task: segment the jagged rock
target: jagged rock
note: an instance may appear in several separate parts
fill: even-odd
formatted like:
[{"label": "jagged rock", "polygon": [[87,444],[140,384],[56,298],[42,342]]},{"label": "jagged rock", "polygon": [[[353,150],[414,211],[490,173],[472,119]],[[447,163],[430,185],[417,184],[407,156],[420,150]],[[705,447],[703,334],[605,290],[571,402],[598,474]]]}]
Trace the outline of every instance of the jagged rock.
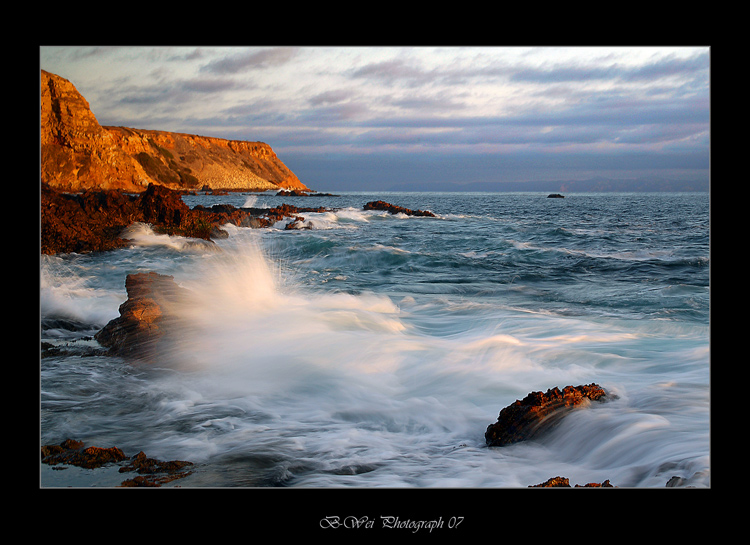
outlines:
[{"label": "jagged rock", "polygon": [[204,233],[199,228],[198,215],[191,212],[181,199],[180,193],[154,184],[150,185],[146,191],[138,195],[129,195],[117,190],[87,190],[80,194],[69,194],[55,190],[45,183],[41,186],[41,254],[102,251],[123,247],[127,242],[119,236],[125,228],[134,223],[139,222],[151,224],[168,232],[178,232],[187,236],[208,237],[209,229]]},{"label": "jagged rock", "polygon": [[41,254],[101,252],[122,247],[128,243],[123,234],[126,228],[137,222],[151,225],[157,232],[209,240],[227,237],[226,231],[220,230],[220,226],[229,223],[244,227],[267,227],[287,217],[298,218],[301,213],[327,211],[324,207],[299,208],[288,204],[283,204],[271,209],[238,208],[228,204],[218,204],[209,208],[199,204],[191,210],[181,198],[182,193],[156,184],[150,184],[146,191],[137,195],[131,195],[115,190],[104,191],[88,190],[80,194],[69,194],[54,189],[45,183],[41,186]]},{"label": "jagged rock", "polygon": [[[137,222],[149,224],[158,232],[208,240],[225,237],[226,233],[216,229],[221,225],[230,223],[241,226],[266,227],[286,216],[295,217],[299,209],[285,205],[270,210],[260,209],[252,211],[227,205],[216,205],[210,209],[199,205],[191,209],[181,199],[182,193],[152,183],[146,191],[137,195],[129,195],[117,190],[88,190],[78,194],[70,194],[53,189],[47,184],[42,184],[40,198],[41,254],[70,253],[83,253],[116,249],[128,244],[123,235],[124,229]],[[264,214],[266,218],[255,218],[254,214]],[[318,211],[323,209],[306,209]]]},{"label": "jagged rock", "polygon": [[429,211],[417,210],[413,210],[385,202],[381,200],[379,201],[373,201],[369,202],[364,205],[364,210],[381,210],[386,211],[392,214],[397,214],[402,213],[411,216],[420,216],[435,217],[435,214]]},{"label": "jagged rock", "polygon": [[488,426],[485,435],[487,446],[504,446],[535,437],[555,423],[571,409],[589,401],[604,400],[607,396],[605,390],[596,384],[577,386],[567,386],[561,391],[557,387],[550,389],[545,393],[539,392],[531,392],[522,400],[517,400],[500,411],[497,422]]},{"label": "jagged rock", "polygon": [[159,343],[166,335],[169,327],[173,326],[176,314],[174,310],[184,299],[187,291],[175,283],[173,277],[152,272],[145,273],[129,274],[126,278],[126,287],[128,298],[119,308],[120,316],[112,320],[101,330],[94,335],[95,339],[112,354],[146,362],[150,361]]},{"label": "jagged rock", "polygon": [[313,229],[313,226],[311,222],[305,223],[305,218],[301,217],[295,217],[290,222],[285,225],[285,230],[298,230]]},{"label": "jagged rock", "polygon": [[549,194],[547,198],[564,198],[564,195],[557,193],[553,193],[555,194]]},{"label": "jagged rock", "polygon": [[107,448],[93,447],[85,447],[82,442],[69,439],[58,445],[49,445],[41,447],[41,454],[42,462],[49,465],[65,464],[90,469],[97,468],[109,463],[118,462],[126,459],[127,457],[122,450],[116,447]]},{"label": "jagged rock", "polygon": [[[571,486],[568,478],[558,476],[536,485],[530,485],[529,488],[570,488]],[[589,483],[582,485],[575,484],[575,488],[607,488],[614,487],[608,479],[601,483]]]},{"label": "jagged rock", "polygon": [[83,442],[67,439],[58,445],[47,445],[41,447],[41,461],[45,464],[55,466],[62,464],[90,469],[94,469],[111,464],[120,464],[128,459],[128,464],[120,467],[118,471],[122,473],[136,471],[140,476],[123,481],[120,486],[127,487],[138,487],[142,486],[157,487],[174,480],[188,476],[193,472],[188,469],[195,464],[191,462],[178,460],[165,462],[147,457],[142,451],[129,459],[119,447],[103,448],[93,446],[85,447]]}]

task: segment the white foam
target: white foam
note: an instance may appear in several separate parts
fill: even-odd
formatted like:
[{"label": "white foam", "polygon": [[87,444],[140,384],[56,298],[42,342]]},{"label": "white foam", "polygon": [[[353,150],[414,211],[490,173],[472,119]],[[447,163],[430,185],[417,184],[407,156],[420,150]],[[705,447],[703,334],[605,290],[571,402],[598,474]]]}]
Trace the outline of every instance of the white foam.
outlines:
[{"label": "white foam", "polygon": [[152,246],[159,246],[173,249],[179,251],[190,249],[201,249],[199,250],[213,249],[212,243],[201,239],[189,238],[177,235],[157,234],[150,225],[139,222],[135,222],[128,227],[121,233],[121,238],[128,241],[135,246],[145,247]]}]

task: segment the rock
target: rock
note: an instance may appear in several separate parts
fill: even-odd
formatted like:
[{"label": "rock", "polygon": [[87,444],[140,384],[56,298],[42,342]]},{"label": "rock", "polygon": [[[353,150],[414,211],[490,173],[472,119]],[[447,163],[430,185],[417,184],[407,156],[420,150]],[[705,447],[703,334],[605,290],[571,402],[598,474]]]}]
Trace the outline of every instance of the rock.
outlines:
[{"label": "rock", "polygon": [[522,401],[517,400],[500,411],[497,422],[488,426],[485,435],[487,446],[504,446],[535,437],[555,423],[572,409],[590,401],[602,401],[607,397],[607,393],[600,386],[593,384],[578,386],[567,386],[561,391],[556,387],[545,392],[531,392]]},{"label": "rock", "polygon": [[127,458],[121,449],[114,447],[109,448],[89,447],[85,447],[82,442],[69,439],[58,445],[41,446],[41,461],[46,464],[50,465],[65,464],[90,469],[97,468],[110,463],[119,462]]},{"label": "rock", "polygon": [[245,227],[268,227],[285,218],[298,218],[301,212],[326,212],[324,207],[299,208],[286,203],[270,209],[238,208],[228,204],[217,204],[209,208],[198,204],[191,210],[182,199],[182,193],[156,184],[149,185],[146,191],[136,195],[130,195],[118,190],[88,190],[78,194],[71,194],[53,189],[47,184],[41,184],[41,254],[70,253],[83,253],[116,249],[128,244],[123,235],[126,228],[137,222],[148,224],[157,232],[207,240],[226,238],[227,233],[219,228],[228,223]]},{"label": "rock", "polygon": [[147,457],[143,451],[141,451],[130,459],[129,464],[120,468],[119,472],[123,473],[125,472],[136,471],[140,476],[124,481],[120,486],[127,487],[157,487],[168,482],[190,475],[193,472],[185,469],[194,466],[192,462],[178,460],[165,462]]},{"label": "rock", "polygon": [[285,230],[296,230],[313,229],[313,225],[311,222],[305,223],[305,218],[301,217],[295,217],[290,222],[285,225]]},{"label": "rock", "polygon": [[126,243],[118,237],[123,228],[130,224],[136,213],[131,197],[118,191],[96,192],[85,192],[80,195],[73,195],[53,190],[48,184],[42,184],[40,198],[41,253],[46,254],[101,251],[118,248]]},{"label": "rock", "polygon": [[392,214],[397,214],[402,213],[411,216],[418,216],[435,217],[435,214],[429,211],[417,210],[413,210],[388,203],[381,200],[382,201],[373,201],[369,202],[364,205],[364,210],[381,210],[386,211]]},{"label": "rock", "polygon": [[173,277],[152,272],[131,274],[126,277],[126,287],[128,298],[119,308],[120,316],[112,320],[101,330],[94,335],[95,339],[112,354],[144,362],[151,362],[160,342],[168,332],[169,327],[173,327],[176,315],[174,308],[186,297],[187,291],[176,284]]},{"label": "rock", "polygon": [[125,246],[128,242],[122,235],[126,228],[137,222],[151,225],[156,232],[208,240],[225,237],[226,233],[217,229],[223,224],[230,223],[241,226],[266,227],[286,216],[295,217],[300,210],[319,211],[324,209],[299,209],[285,205],[272,209],[242,209],[229,205],[215,205],[209,209],[200,205],[190,209],[181,199],[182,192],[154,184],[138,195],[130,195],[118,190],[88,190],[76,195],[56,190],[47,184],[42,184],[40,196],[41,254],[82,253],[111,250]]},{"label": "rock", "polygon": [[551,194],[546,198],[563,198],[565,197],[561,194],[555,193],[556,194]]},{"label": "rock", "polygon": [[187,469],[193,466],[192,462],[178,460],[165,462],[147,457],[142,451],[129,459],[120,448],[84,447],[84,442],[68,439],[57,445],[47,445],[41,447],[41,462],[48,465],[56,466],[62,464],[91,469],[95,469],[111,464],[120,464],[128,459],[129,463],[119,468],[120,473],[135,471],[141,475],[135,478],[123,481],[120,486],[127,487],[137,487],[141,486],[156,487],[171,481],[188,476],[193,472]]},{"label": "rock", "polygon": [[41,213],[41,254],[68,253],[83,253],[110,250],[124,246],[127,242],[119,236],[125,228],[136,222],[148,223],[168,233],[176,232],[190,236],[208,237],[208,231],[203,233],[196,229],[198,215],[191,212],[181,199],[180,193],[152,184],[141,195],[129,195],[117,190],[88,190],[78,194],[70,194],[55,190],[46,184],[42,184],[40,197]]},{"label": "rock", "polygon": [[328,193],[312,192],[307,189],[302,189],[300,190],[283,190],[279,191],[276,195],[286,197],[304,197],[309,196],[330,197],[334,197],[339,196]]},{"label": "rock", "polygon": [[[555,488],[559,487],[563,488],[567,488],[571,487],[568,478],[558,476],[536,485],[530,485],[529,488]],[[605,488],[614,487],[608,479],[601,483],[588,483],[584,485],[575,485],[576,488]]]},{"label": "rock", "polygon": [[277,193],[277,196],[289,197],[304,196],[308,196],[309,194],[308,192],[300,190],[301,191],[293,190],[282,190]]}]

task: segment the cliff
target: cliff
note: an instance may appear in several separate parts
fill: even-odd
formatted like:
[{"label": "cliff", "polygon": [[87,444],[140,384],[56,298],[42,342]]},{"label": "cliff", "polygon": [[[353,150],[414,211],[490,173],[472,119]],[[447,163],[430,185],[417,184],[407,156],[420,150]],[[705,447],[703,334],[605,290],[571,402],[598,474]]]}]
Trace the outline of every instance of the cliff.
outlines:
[{"label": "cliff", "polygon": [[41,123],[40,144],[41,182],[60,190],[76,192],[92,189],[118,189],[127,192],[143,192],[152,183],[179,190],[199,190],[207,187],[213,190],[252,191],[287,189],[308,190],[306,186],[288,169],[266,143],[238,141],[171,132],[100,126],[87,101],[68,80],[41,70]]}]

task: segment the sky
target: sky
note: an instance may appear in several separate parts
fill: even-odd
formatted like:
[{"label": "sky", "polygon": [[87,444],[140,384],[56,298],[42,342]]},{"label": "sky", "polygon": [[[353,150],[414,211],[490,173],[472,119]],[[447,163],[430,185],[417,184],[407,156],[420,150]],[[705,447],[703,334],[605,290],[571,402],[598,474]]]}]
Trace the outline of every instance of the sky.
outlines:
[{"label": "sky", "polygon": [[230,139],[266,142],[307,187],[320,191],[350,191],[400,189],[427,183],[491,183],[560,180],[659,178],[708,181],[710,149],[710,46],[649,47],[505,47],[446,46],[372,47],[265,46],[261,47],[189,46],[40,46],[40,68],[70,80],[86,99],[100,124],[187,133]]}]

